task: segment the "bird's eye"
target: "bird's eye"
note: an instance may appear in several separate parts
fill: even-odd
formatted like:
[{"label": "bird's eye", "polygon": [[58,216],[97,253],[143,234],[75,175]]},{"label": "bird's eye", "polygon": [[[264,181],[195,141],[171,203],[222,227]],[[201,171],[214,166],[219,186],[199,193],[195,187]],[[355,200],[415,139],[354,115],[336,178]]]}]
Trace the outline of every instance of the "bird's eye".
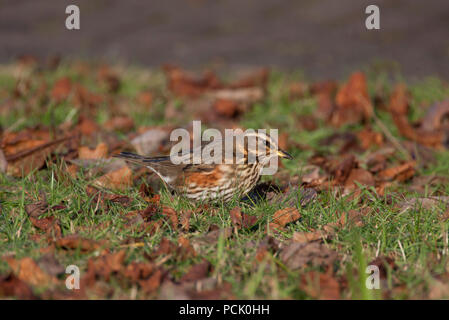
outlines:
[{"label": "bird's eye", "polygon": [[265,144],[266,148],[271,149],[271,145],[269,141],[267,140],[265,140]]}]

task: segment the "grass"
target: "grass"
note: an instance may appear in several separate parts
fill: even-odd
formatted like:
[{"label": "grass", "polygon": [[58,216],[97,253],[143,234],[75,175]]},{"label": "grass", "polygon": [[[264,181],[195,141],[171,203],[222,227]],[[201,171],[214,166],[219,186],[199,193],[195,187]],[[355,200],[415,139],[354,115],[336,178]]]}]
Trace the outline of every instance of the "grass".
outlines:
[{"label": "grass", "polygon": [[[337,279],[345,278],[348,284],[341,290],[343,299],[380,299],[384,294],[393,299],[426,298],[436,276],[447,274],[447,237],[449,223],[441,218],[441,208],[418,208],[402,211],[397,207],[403,200],[422,196],[410,191],[407,183],[394,185],[391,190],[391,201],[376,195],[374,189],[362,188],[360,198],[336,197],[331,190],[319,193],[317,199],[301,210],[301,219],[289,225],[278,237],[287,240],[297,231],[309,231],[338,221],[339,214],[369,206],[375,214],[364,216],[362,227],[346,226],[338,229],[333,237],[325,242],[339,254],[332,268]],[[110,202],[106,211],[102,208],[95,212],[96,203],[86,192],[86,187],[93,181],[81,172],[74,178],[67,174],[63,161],[48,162],[45,169],[33,172],[22,179],[0,174],[0,251],[2,255],[13,253],[17,259],[31,257],[36,260],[45,254],[44,248],[50,245],[43,240],[35,241],[32,236],[40,233],[32,225],[25,211],[25,205],[40,200],[44,193],[50,206],[64,203],[65,209],[46,213],[59,219],[63,235],[77,233],[86,238],[97,240],[106,239],[111,251],[127,248],[126,261],[141,261],[157,247],[163,236],[177,243],[181,231],[173,230],[167,222],[156,234],[147,234],[126,227],[125,213],[146,208],[148,204],[138,194],[139,183],[121,193],[133,199],[128,206]],[[214,242],[203,244],[196,248],[198,256],[182,260],[174,256],[162,263],[178,281],[191,266],[206,258],[213,266],[212,276],[231,285],[233,295],[239,299],[304,299],[315,298],[301,288],[302,276],[313,267],[302,270],[289,270],[276,253],[270,254],[259,264],[255,259],[259,245],[266,237],[265,230],[274,213],[285,205],[266,201],[245,207],[238,200],[226,205],[221,204],[208,211],[192,214],[190,231],[184,234],[192,243],[206,234],[213,225],[223,228],[233,227],[229,213],[230,208],[241,206],[244,212],[259,217],[259,222],[256,227],[234,231],[231,238],[220,237]],[[288,98],[288,84],[292,76],[276,72],[270,79],[268,99],[255,105],[240,121],[242,126],[257,128],[282,128],[281,132],[287,132],[291,140],[328,154],[335,152],[335,147],[319,144],[322,139],[336,131],[320,121],[317,131],[300,131],[296,128],[293,115],[311,115],[317,106],[313,96],[291,102]],[[137,67],[119,71],[123,84],[119,94],[126,98],[134,97],[140,91],[149,88],[161,93],[149,111],[133,108],[129,115],[134,118],[136,126],[162,124],[164,119],[156,116],[162,113],[166,102],[163,78],[159,72],[140,71]],[[11,110],[1,111],[0,124],[4,129],[12,127],[16,131],[39,124],[48,126],[61,124],[69,115],[75,119],[78,115],[70,102],[54,105],[43,104],[29,110],[25,99]],[[412,119],[419,119],[424,112],[422,107],[449,97],[449,87],[438,79],[430,78],[408,85],[412,96]],[[387,279],[380,290],[367,290],[365,284],[365,268],[377,255],[393,257],[397,270],[389,270]],[[102,88],[88,76],[80,76],[69,66],[64,65],[55,72],[44,72],[39,81],[46,81],[49,85],[62,76],[68,76],[86,86],[94,92],[102,92]],[[74,264],[80,266],[82,275],[87,269],[87,260],[99,253],[83,253],[76,251],[55,250],[55,255],[63,266]],[[293,149],[289,150],[295,158],[292,162],[282,162],[286,166],[280,170],[293,176],[301,173],[313,151]],[[449,151],[438,151],[436,155],[436,163],[423,169],[419,175],[448,175]],[[161,203],[172,207],[178,212],[194,209],[198,206],[178,197],[172,198],[165,189],[161,189]],[[113,278],[107,285],[113,288],[112,298],[130,298],[134,287],[125,287]],[[14,80],[5,66],[0,74],[0,92],[13,90]],[[391,91],[392,85],[384,75],[370,75],[369,84],[378,84]],[[400,138],[387,112],[378,111],[378,115],[396,137]],[[427,195],[438,193],[449,196],[449,186],[428,187]],[[100,123],[109,117],[108,104],[102,104],[97,119]],[[6,274],[11,269],[3,258],[0,262],[0,274]],[[123,243],[128,239],[138,239],[144,246],[127,246]],[[341,127],[340,132],[360,130],[361,126]],[[38,83],[33,82],[30,91],[36,90]],[[45,288],[36,287],[35,292],[43,292]],[[136,298],[146,297],[139,291]],[[301,197],[299,188],[294,195]],[[146,178],[142,177],[140,183],[146,183]]]}]

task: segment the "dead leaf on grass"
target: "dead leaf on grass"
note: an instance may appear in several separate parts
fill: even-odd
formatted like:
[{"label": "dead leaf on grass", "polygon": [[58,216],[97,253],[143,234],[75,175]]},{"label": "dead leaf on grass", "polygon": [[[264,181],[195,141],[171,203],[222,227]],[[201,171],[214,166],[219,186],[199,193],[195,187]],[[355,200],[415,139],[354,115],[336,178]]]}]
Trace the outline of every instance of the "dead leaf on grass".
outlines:
[{"label": "dead leaf on grass", "polygon": [[324,273],[319,272],[315,271],[311,271],[301,276],[301,282],[300,289],[307,293],[311,297],[315,299],[336,300],[341,298],[341,290],[339,282],[330,272]]},{"label": "dead leaf on grass", "polygon": [[104,143],[99,143],[94,150],[87,147],[83,146],[78,149],[79,159],[97,159],[106,158],[108,153],[108,148],[106,144]]},{"label": "dead leaf on grass", "polygon": [[104,242],[99,242],[94,240],[83,238],[78,235],[70,235],[56,240],[56,246],[68,250],[75,250],[79,249],[82,252],[89,252],[97,250],[101,248]]},{"label": "dead leaf on grass", "polygon": [[250,228],[254,225],[255,225],[257,221],[257,217],[248,215],[249,214],[242,213],[240,208],[239,207],[235,207],[230,211],[231,221],[234,226],[238,229],[245,228]]},{"label": "dead leaf on grass", "polygon": [[203,261],[192,266],[187,272],[187,273],[182,276],[180,280],[182,282],[196,281],[202,279],[206,278],[210,270],[211,266],[210,262],[204,259],[203,260]]},{"label": "dead leaf on grass", "polygon": [[5,260],[11,268],[16,276],[21,280],[33,286],[46,286],[54,284],[58,282],[56,278],[44,272],[32,258],[28,257],[23,258],[19,260],[15,259],[11,257],[4,257]]},{"label": "dead leaf on grass", "polygon": [[414,161],[409,161],[400,165],[382,170],[376,176],[376,178],[380,179],[382,181],[394,181],[403,182],[411,178],[415,175],[415,170],[416,162]]},{"label": "dead leaf on grass", "polygon": [[276,211],[273,216],[272,222],[269,223],[269,229],[274,230],[281,230],[289,223],[296,221],[296,220],[300,219],[301,215],[297,209],[295,208],[287,208]]},{"label": "dead leaf on grass", "polygon": [[23,281],[13,273],[11,273],[5,276],[0,276],[0,297],[6,297],[10,298],[14,297],[14,298],[27,300],[32,299],[36,299],[36,297],[27,283]]},{"label": "dead leaf on grass", "polygon": [[133,174],[131,170],[127,165],[121,168],[110,172],[100,177],[93,182],[94,185],[105,188],[120,190],[125,190],[131,186],[133,181],[132,176]]},{"label": "dead leaf on grass", "polygon": [[299,269],[308,265],[319,266],[328,266],[332,264],[337,257],[337,253],[329,248],[325,245],[319,242],[312,242],[304,243],[292,242],[281,250],[280,255],[281,260],[288,268],[293,269]]}]

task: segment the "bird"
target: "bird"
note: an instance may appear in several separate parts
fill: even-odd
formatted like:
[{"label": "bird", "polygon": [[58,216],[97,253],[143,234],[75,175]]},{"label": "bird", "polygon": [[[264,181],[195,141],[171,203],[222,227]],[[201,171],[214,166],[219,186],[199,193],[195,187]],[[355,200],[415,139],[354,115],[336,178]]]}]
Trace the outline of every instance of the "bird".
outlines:
[{"label": "bird", "polygon": [[[291,155],[279,148],[276,140],[264,132],[256,132],[246,135],[255,138],[256,144],[250,144],[248,139],[234,145],[231,154],[224,152],[219,163],[211,163],[202,157],[200,163],[194,163],[193,158],[194,151],[182,154],[183,162],[177,164],[173,162],[169,156],[148,157],[128,152],[122,152],[113,156],[135,164],[146,167],[158,175],[169,188],[179,194],[193,201],[204,201],[211,202],[219,200],[225,203],[236,197],[242,197],[249,193],[256,185],[260,179],[262,170],[274,157],[292,159]],[[223,151],[223,141],[218,140],[210,143],[220,144]],[[233,157],[231,163],[224,160]]]}]

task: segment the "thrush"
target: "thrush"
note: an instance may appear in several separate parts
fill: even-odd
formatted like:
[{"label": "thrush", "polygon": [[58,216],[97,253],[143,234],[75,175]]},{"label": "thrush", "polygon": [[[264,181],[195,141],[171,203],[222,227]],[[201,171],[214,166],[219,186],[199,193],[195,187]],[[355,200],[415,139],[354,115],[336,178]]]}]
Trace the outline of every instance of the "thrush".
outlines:
[{"label": "thrush", "polygon": [[191,152],[179,156],[183,163],[175,163],[170,156],[147,157],[129,152],[122,152],[114,156],[138,165],[147,167],[158,175],[168,187],[183,196],[195,201],[214,201],[219,200],[226,202],[235,197],[243,197],[255,187],[261,176],[262,169],[270,162],[273,157],[293,159],[288,153],[278,148],[277,142],[269,134],[254,132],[251,136],[256,139],[256,143],[249,143],[247,139],[240,143],[236,143],[230,152],[227,153],[221,140],[213,142],[221,145],[222,154],[217,156],[219,161],[211,162],[211,158],[202,157],[199,164],[194,162],[195,149]]}]

